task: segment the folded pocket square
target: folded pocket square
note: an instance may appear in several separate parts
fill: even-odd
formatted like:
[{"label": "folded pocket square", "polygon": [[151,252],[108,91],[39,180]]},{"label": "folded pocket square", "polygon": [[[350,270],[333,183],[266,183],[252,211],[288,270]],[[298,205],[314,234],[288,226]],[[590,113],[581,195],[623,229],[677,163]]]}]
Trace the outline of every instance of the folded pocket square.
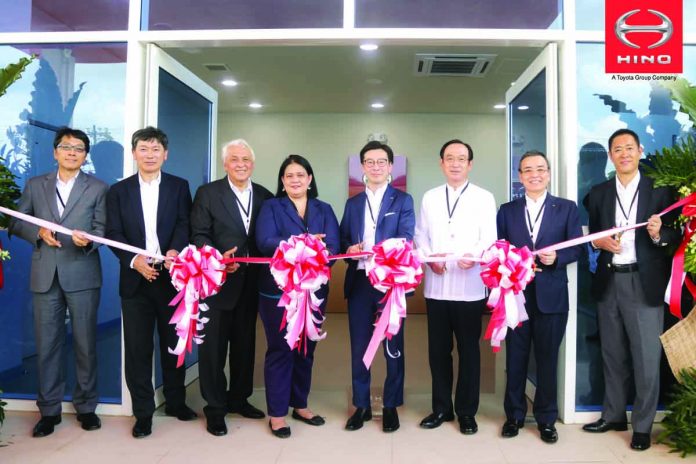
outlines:
[{"label": "folded pocket square", "polygon": [[385,217],[388,216],[396,214],[396,212],[389,212],[385,214]]}]

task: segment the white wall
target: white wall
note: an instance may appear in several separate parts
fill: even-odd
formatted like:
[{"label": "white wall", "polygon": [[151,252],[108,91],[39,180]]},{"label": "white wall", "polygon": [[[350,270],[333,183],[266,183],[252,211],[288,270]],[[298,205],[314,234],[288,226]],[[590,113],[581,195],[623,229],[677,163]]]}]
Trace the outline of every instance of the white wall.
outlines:
[{"label": "white wall", "polygon": [[[439,149],[444,142],[453,138],[459,138],[471,145],[475,154],[474,165],[470,178],[475,183],[491,191],[499,204],[506,200],[505,169],[506,147],[505,115],[445,114],[334,113],[322,114],[257,114],[219,113],[218,140],[220,146],[234,138],[245,138],[254,148],[257,159],[253,179],[275,192],[279,165],[289,153],[301,154],[310,161],[315,172],[321,199],[331,203],[340,221],[347,194],[347,157],[356,154],[367,141],[368,133],[385,133],[395,153],[408,156],[408,191],[413,195],[418,209],[423,192],[445,181],[439,167]],[[218,172],[221,177],[224,173],[218,156]]]}]

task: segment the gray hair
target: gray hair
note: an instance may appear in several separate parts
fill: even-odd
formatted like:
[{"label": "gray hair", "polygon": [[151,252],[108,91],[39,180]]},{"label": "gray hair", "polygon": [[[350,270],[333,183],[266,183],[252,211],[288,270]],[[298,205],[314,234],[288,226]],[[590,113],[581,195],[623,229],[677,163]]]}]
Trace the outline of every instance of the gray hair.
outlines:
[{"label": "gray hair", "polygon": [[232,146],[239,146],[244,148],[248,150],[251,155],[252,160],[255,161],[255,155],[254,151],[247,141],[243,139],[239,138],[240,139],[235,139],[228,142],[222,147],[221,158],[224,165],[227,155],[227,150]]}]

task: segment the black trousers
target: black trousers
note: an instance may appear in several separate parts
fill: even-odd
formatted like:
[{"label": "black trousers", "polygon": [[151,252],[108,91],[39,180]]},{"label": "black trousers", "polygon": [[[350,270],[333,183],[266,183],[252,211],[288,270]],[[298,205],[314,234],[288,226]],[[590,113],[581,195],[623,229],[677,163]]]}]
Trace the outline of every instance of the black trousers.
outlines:
[{"label": "black trousers", "polygon": [[175,348],[178,338],[175,332],[175,326],[168,323],[175,309],[168,304],[177,293],[169,281],[169,273],[163,270],[153,282],[142,280],[134,296],[122,299],[122,308],[124,337],[125,365],[126,382],[131,395],[133,414],[138,418],[153,416],[155,406],[152,379],[152,364],[154,348],[154,331],[156,326],[159,337],[159,344],[163,383],[163,391],[168,407],[177,408],[185,404],[185,367],[176,368],[177,357],[168,353],[168,348]]},{"label": "black trousers", "polygon": [[[481,334],[482,315],[485,308],[485,300],[471,301],[453,301],[426,299],[428,330],[429,361],[432,379],[432,412],[448,414],[454,412],[459,416],[474,416],[477,412],[479,404],[480,382],[480,354],[479,341]],[[454,406],[452,402],[453,372],[453,334],[456,339],[459,361]]]},{"label": "black trousers", "polygon": [[[230,308],[212,307],[204,314],[209,320],[203,329],[204,341],[199,347],[199,381],[202,395],[207,404],[204,410],[207,417],[220,417],[226,415],[228,407],[237,407],[253,393],[253,381],[258,294],[256,282],[250,282],[248,278],[244,284],[244,288],[235,306]],[[228,357],[230,377],[228,385],[224,370]]]}]

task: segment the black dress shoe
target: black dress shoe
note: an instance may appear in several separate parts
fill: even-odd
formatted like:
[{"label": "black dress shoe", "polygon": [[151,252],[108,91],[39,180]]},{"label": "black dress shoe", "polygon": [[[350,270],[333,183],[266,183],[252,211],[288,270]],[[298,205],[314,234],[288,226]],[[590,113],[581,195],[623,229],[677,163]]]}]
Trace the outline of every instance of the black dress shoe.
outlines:
[{"label": "black dress shoe", "polygon": [[96,430],[101,428],[101,422],[98,416],[93,412],[91,413],[77,414],[77,421],[81,423],[81,428],[87,431],[91,431]]},{"label": "black dress shoe", "polygon": [[632,449],[641,451],[646,450],[651,447],[651,438],[649,433],[645,433],[633,432],[632,439],[630,445]]},{"label": "black dress shoe", "polygon": [[279,438],[289,438],[291,435],[291,430],[289,426],[282,427],[278,429],[273,429],[273,427],[271,422],[269,419],[269,427],[273,435]]},{"label": "black dress shoe", "polygon": [[383,432],[393,432],[399,429],[400,425],[399,420],[397,409],[394,407],[384,407],[383,410],[382,426]]},{"label": "black dress shoe", "polygon": [[514,437],[518,435],[519,429],[523,428],[525,424],[524,421],[520,421],[513,419],[507,419],[503,426],[501,436],[509,438]]},{"label": "black dress shoe", "polygon": [[601,418],[594,422],[587,424],[583,426],[583,430],[588,432],[595,433],[603,433],[611,430],[620,431],[627,431],[627,422],[608,422]]},{"label": "black dress shoe", "polygon": [[362,428],[364,422],[368,421],[372,419],[372,415],[371,408],[362,408],[358,407],[353,414],[348,420],[345,426],[345,430],[354,431]]},{"label": "black dress shoe", "polygon": [[438,413],[434,412],[424,418],[420,423],[420,427],[427,429],[433,429],[439,427],[444,422],[454,421],[454,415],[451,413],[447,414],[443,413]]},{"label": "black dress shoe", "polygon": [[310,418],[306,418],[302,416],[293,408],[292,418],[303,422],[310,425],[316,426],[320,426],[325,424],[324,418],[318,415],[314,415],[314,416]]},{"label": "black dress shoe", "polygon": [[544,442],[552,444],[558,442],[558,434],[554,424],[538,424],[538,429],[540,433],[540,437]]},{"label": "black dress shoe", "polygon": [[152,416],[149,417],[137,418],[132,430],[132,436],[135,438],[143,438],[152,434]]},{"label": "black dress shoe", "polygon": [[33,429],[32,437],[43,437],[52,434],[54,431],[54,426],[60,424],[62,419],[60,415],[54,416],[42,416]]},{"label": "black dress shoe", "polygon": [[207,422],[206,430],[211,434],[215,436],[223,436],[227,434],[228,430],[225,422],[224,417],[208,417]]},{"label": "black dress shoe", "polygon": [[248,401],[244,401],[244,402],[238,405],[228,405],[228,413],[237,413],[241,415],[246,418],[257,419],[263,419],[265,416],[264,412],[250,404]]},{"label": "black dress shoe", "polygon": [[478,431],[478,427],[474,416],[460,416],[459,418],[460,428],[460,432],[463,434],[470,435],[474,434]]},{"label": "black dress shoe", "polygon": [[174,417],[181,421],[189,421],[193,420],[197,418],[197,413],[185,404],[178,407],[173,408],[169,408],[165,407],[165,413],[167,416]]}]

